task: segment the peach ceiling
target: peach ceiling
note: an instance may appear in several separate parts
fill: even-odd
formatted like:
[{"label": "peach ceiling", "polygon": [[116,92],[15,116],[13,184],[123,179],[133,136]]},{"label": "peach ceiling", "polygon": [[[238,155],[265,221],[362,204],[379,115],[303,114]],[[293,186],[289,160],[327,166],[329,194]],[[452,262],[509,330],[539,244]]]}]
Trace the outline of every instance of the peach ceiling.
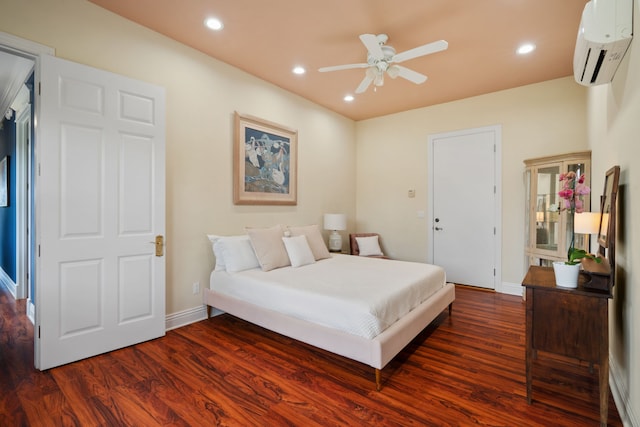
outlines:
[{"label": "peach ceiling", "polygon": [[[90,0],[91,2],[271,83],[352,119],[360,120],[451,101],[571,75],[574,44],[585,0],[217,0]],[[358,37],[362,33],[387,34],[391,45],[399,52],[444,38],[449,44],[448,50],[404,62],[404,66],[429,76],[425,83],[416,85],[400,78],[393,80],[387,77],[383,86],[374,91],[372,85],[363,95],[354,93],[366,70],[358,69],[321,73],[317,71],[319,67],[366,62],[366,51]],[[202,24],[209,15],[220,18],[225,26],[221,32],[212,32]],[[515,49],[523,42],[534,42],[538,47],[531,55],[516,56]],[[290,72],[296,64],[307,68],[306,74],[299,76]],[[347,94],[354,94],[356,100],[347,104],[342,98]]]}]

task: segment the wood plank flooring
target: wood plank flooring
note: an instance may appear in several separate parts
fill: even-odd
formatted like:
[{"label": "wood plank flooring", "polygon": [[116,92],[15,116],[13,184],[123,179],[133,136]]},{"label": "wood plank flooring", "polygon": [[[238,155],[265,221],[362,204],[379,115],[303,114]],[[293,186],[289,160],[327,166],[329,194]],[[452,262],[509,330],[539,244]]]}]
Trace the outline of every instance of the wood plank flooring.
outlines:
[{"label": "wood plank flooring", "polygon": [[[165,425],[276,426],[440,426],[444,425],[539,426],[597,426],[599,421],[597,370],[591,375],[588,366],[540,354],[534,366],[533,405],[526,404],[524,349],[524,304],[521,298],[458,286],[452,317],[445,311],[382,371],[383,387],[381,392],[375,391],[374,372],[372,368],[283,337],[227,315],[200,322],[168,332],[165,337],[43,372],[33,369],[33,329],[25,314],[24,302],[15,302],[8,292],[0,285],[0,426],[145,426]],[[609,425],[622,426],[614,401],[610,398]]]}]

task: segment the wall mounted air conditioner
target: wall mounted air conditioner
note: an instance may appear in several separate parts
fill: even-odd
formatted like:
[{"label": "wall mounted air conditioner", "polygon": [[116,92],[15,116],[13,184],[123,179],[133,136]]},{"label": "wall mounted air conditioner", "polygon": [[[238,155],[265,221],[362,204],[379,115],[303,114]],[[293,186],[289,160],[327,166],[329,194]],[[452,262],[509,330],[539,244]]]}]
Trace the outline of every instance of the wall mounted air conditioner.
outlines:
[{"label": "wall mounted air conditioner", "polygon": [[633,0],[591,0],[585,5],[577,37],[573,65],[575,80],[582,85],[591,86],[611,82],[621,61],[627,50],[632,38],[632,28]]}]

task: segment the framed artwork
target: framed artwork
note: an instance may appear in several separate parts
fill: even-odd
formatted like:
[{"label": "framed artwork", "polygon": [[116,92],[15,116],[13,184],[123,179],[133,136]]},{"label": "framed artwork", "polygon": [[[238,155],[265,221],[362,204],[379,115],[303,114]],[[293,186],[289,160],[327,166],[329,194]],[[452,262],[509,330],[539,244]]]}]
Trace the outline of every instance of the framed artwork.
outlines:
[{"label": "framed artwork", "polygon": [[5,207],[9,206],[9,198],[8,175],[8,168],[9,156],[5,156],[0,162],[0,207]]},{"label": "framed artwork", "polygon": [[605,248],[609,248],[612,241],[609,237],[615,238],[615,236],[608,236],[613,231],[615,231],[615,227],[611,225],[615,224],[615,210],[616,198],[618,190],[620,169],[618,165],[613,167],[606,172],[604,188],[601,200],[601,216],[598,237],[598,241],[599,245]]},{"label": "framed artwork", "polygon": [[234,164],[234,204],[243,205],[297,205],[297,131],[292,129],[251,116],[239,114],[235,112]]}]

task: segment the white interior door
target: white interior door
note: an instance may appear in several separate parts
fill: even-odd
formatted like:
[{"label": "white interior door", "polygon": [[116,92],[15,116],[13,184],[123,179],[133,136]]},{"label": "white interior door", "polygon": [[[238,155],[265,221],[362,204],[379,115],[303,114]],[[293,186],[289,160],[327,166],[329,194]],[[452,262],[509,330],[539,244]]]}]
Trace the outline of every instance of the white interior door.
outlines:
[{"label": "white interior door", "polygon": [[37,124],[36,226],[38,235],[35,353],[36,368],[46,369],[164,335],[165,331],[165,256],[156,256],[154,238],[165,233],[165,96],[162,88],[43,54],[40,64],[41,91]]},{"label": "white interior door", "polygon": [[497,144],[499,137],[499,127],[485,128],[437,135],[430,137],[431,189],[432,252],[433,256],[432,262],[445,268],[448,281],[458,283],[494,289],[498,275],[497,248],[499,246],[497,217],[499,210],[496,162]]}]

